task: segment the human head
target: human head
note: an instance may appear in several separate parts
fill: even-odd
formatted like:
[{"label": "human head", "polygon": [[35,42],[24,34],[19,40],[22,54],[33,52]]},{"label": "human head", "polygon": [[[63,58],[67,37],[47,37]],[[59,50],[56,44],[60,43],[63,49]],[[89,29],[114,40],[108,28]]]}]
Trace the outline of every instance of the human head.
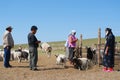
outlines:
[{"label": "human head", "polygon": [[9,26],[5,29],[10,32],[11,32],[13,28],[10,26]]},{"label": "human head", "polygon": [[36,34],[37,30],[38,30],[37,26],[33,25],[31,28],[32,33],[35,34]]},{"label": "human head", "polygon": [[112,31],[110,28],[106,28],[105,31],[106,36],[110,34]]},{"label": "human head", "polygon": [[76,35],[76,30],[72,30],[71,33],[72,35]]}]

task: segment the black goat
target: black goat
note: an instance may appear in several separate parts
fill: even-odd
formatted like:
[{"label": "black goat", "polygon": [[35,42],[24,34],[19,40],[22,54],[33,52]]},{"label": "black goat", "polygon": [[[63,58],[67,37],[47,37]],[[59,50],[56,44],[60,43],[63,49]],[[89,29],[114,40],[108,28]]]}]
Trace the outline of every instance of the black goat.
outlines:
[{"label": "black goat", "polygon": [[87,59],[88,59],[94,63],[92,64],[97,64],[97,57],[96,50],[91,49],[91,47],[87,47]]}]

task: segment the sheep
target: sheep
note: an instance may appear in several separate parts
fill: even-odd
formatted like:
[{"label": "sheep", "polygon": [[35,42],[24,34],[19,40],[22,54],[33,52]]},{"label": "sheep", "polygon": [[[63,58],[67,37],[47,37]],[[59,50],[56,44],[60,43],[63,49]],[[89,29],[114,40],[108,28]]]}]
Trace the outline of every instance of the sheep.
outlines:
[{"label": "sheep", "polygon": [[75,69],[84,70],[88,70],[89,64],[89,60],[86,58],[75,58],[74,56],[73,60],[73,64]]},{"label": "sheep", "polygon": [[100,63],[102,66],[104,54],[104,50],[102,48],[100,51],[100,59],[101,63]]},{"label": "sheep", "polygon": [[3,58],[0,54],[0,61],[3,61]]},{"label": "sheep", "polygon": [[29,50],[27,49],[23,49],[25,50],[21,50],[26,52],[29,53]]},{"label": "sheep", "polygon": [[24,51],[22,51],[21,54],[21,58],[26,59],[24,60],[28,60],[28,54],[29,56],[28,52]]},{"label": "sheep", "polygon": [[87,48],[87,59],[89,59],[92,63],[96,65],[97,63],[97,58],[96,49],[91,49],[91,47],[87,47],[86,50]]},{"label": "sheep", "polygon": [[[4,59],[4,51],[2,50],[0,50],[0,61],[3,61]],[[13,60],[13,54],[11,52],[10,59],[11,60]]]},{"label": "sheep", "polygon": [[56,64],[58,65],[62,65],[64,68],[66,66],[67,58],[65,55],[61,54],[57,55],[55,55],[56,57]]},{"label": "sheep", "polygon": [[27,49],[22,50],[28,53],[28,60],[29,62],[30,58],[29,50]]},{"label": "sheep", "polygon": [[46,55],[47,53],[49,58],[51,56],[52,48],[47,42],[45,42],[41,44],[40,47],[44,53],[45,51]]},{"label": "sheep", "polygon": [[100,56],[103,60],[104,50],[101,49],[100,52]]},{"label": "sheep", "polygon": [[18,59],[18,62],[21,62],[22,58],[26,60],[28,60],[28,52],[27,51],[23,51],[15,50],[14,52],[13,50],[11,54],[13,55],[13,60],[16,59]]},{"label": "sheep", "polygon": [[11,51],[11,53],[12,57],[13,55],[12,60],[16,60],[17,58],[18,62],[21,62],[21,52],[19,51]]},{"label": "sheep", "polygon": [[90,46],[89,48],[88,46],[87,51],[87,59],[92,60],[93,58],[93,53]]},{"label": "sheep", "polygon": [[4,51],[2,50],[0,50],[0,61],[3,61],[4,53]]}]

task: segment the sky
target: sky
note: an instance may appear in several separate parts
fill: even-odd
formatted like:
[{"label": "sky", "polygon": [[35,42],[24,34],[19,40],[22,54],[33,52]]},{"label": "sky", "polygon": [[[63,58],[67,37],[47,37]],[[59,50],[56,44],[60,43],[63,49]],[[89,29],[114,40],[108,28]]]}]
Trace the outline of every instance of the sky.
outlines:
[{"label": "sky", "polygon": [[104,31],[106,27],[110,27],[112,30],[115,36],[120,36],[120,0],[0,0],[0,45],[2,45],[2,37],[4,33],[7,26],[12,26],[13,28],[12,34],[14,39],[15,44],[22,44],[27,43],[27,36],[30,31],[30,29],[32,25],[36,25],[38,28],[38,30],[36,34],[36,37],[43,42],[62,41],[67,39],[67,37],[71,30],[76,30],[77,34],[76,33],[76,37],[80,38],[79,37],[81,33],[83,35],[83,39],[93,38],[97,38],[98,36],[98,28],[101,28],[101,36],[103,37],[105,36],[105,32]]}]

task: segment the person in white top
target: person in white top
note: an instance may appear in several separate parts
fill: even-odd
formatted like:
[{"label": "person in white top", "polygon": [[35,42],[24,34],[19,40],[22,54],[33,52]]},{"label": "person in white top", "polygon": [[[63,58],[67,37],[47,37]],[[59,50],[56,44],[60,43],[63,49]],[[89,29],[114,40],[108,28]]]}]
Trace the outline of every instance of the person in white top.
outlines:
[{"label": "person in white top", "polygon": [[4,67],[7,68],[12,67],[9,62],[10,60],[11,48],[15,47],[14,46],[14,41],[11,33],[13,28],[10,26],[8,27],[7,27],[5,32],[3,36],[3,41],[4,55]]},{"label": "person in white top", "polygon": [[66,56],[67,60],[69,57],[69,46],[68,39],[67,39],[64,45],[65,46]]}]

